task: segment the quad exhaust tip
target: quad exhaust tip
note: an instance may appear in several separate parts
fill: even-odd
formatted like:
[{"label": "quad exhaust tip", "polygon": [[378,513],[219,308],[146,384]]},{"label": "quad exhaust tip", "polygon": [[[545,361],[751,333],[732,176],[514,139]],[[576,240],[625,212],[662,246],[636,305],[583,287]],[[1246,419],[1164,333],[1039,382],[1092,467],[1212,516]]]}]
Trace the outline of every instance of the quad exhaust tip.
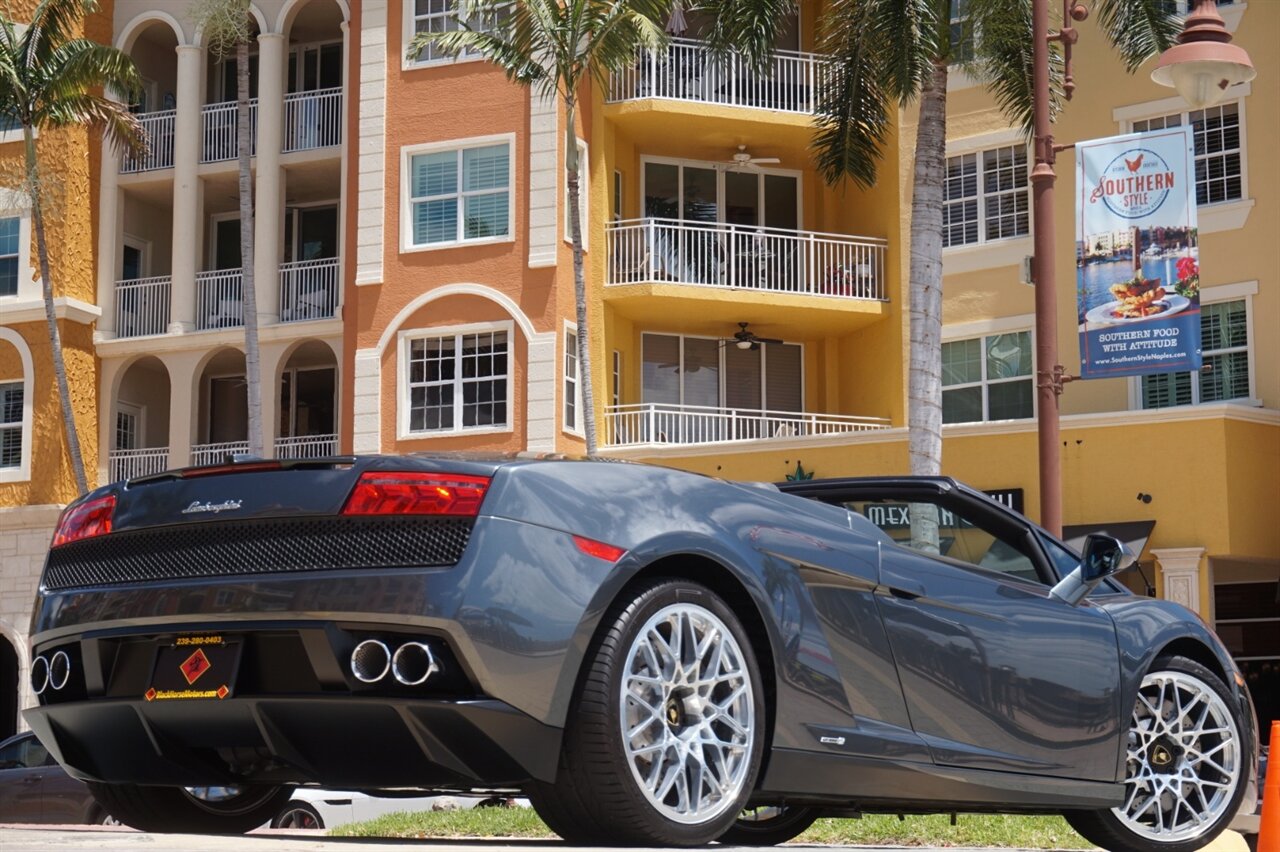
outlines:
[{"label": "quad exhaust tip", "polygon": [[396,680],[407,686],[416,686],[425,683],[438,669],[435,659],[429,647],[422,642],[408,642],[397,649],[392,660],[392,671]]},{"label": "quad exhaust tip", "polygon": [[59,650],[50,657],[42,655],[36,657],[32,662],[30,676],[31,686],[34,694],[38,696],[49,690],[58,691],[64,688],[69,681],[71,670],[71,662],[68,654],[63,650]]},{"label": "quad exhaust tip", "polygon": [[387,646],[379,640],[367,639],[358,644],[353,651],[351,657],[351,668],[353,676],[358,680],[365,683],[374,683],[385,677],[391,667],[391,654]]}]

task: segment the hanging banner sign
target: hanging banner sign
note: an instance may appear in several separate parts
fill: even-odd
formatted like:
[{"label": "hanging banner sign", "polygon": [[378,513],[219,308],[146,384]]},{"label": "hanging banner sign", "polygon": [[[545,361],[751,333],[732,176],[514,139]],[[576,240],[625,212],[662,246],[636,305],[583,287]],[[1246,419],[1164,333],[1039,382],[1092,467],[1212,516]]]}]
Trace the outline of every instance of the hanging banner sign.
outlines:
[{"label": "hanging banner sign", "polygon": [[1078,318],[1082,378],[1097,378],[1195,370],[1201,368],[1199,276],[1193,139],[1191,127],[1168,128],[1076,144],[1076,227]]}]

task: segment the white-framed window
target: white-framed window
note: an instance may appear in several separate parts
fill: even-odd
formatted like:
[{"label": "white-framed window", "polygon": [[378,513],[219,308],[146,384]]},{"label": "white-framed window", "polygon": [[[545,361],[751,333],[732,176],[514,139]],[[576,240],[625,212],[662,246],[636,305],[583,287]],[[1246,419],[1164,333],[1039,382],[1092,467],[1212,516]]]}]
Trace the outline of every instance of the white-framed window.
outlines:
[{"label": "white-framed window", "polygon": [[423,329],[401,332],[400,398],[401,403],[400,430],[402,437],[427,437],[438,434],[503,431],[510,429],[510,348],[514,329],[510,322],[480,324],[448,329]]},{"label": "white-framed window", "polygon": [[0,468],[17,468],[21,465],[23,453],[23,417],[25,393],[24,383],[20,381],[0,383]]},{"label": "white-framed window", "polygon": [[1029,418],[1034,416],[1034,353],[1031,334],[1028,330],[947,341],[942,344],[943,423],[960,423]]},{"label": "white-framed window", "polygon": [[0,297],[17,296],[19,289],[19,271],[21,264],[21,218],[17,216],[0,216]]},{"label": "white-framed window", "polygon": [[975,37],[973,25],[969,15],[968,0],[950,0],[950,30],[951,62],[956,63],[971,62],[975,56]]},{"label": "white-framed window", "polygon": [[[458,0],[404,0],[404,20],[406,55],[408,44],[416,34],[423,32],[440,33],[462,30]],[[458,54],[447,53],[437,44],[431,43],[413,59],[406,59],[406,67],[479,59],[479,52],[467,49]],[[469,22],[473,29],[490,30],[496,25],[498,13],[485,13],[483,17]]]},{"label": "white-framed window", "polygon": [[566,322],[563,338],[564,343],[563,376],[564,380],[563,392],[564,396],[563,427],[566,431],[581,433],[583,426],[581,418],[582,405],[581,390],[579,379],[580,373],[580,363],[578,349],[578,339],[576,326]]},{"label": "white-framed window", "polygon": [[1253,398],[1250,347],[1250,301],[1247,297],[1202,304],[1200,316],[1203,365],[1200,371],[1183,371],[1141,376],[1139,380],[1139,402],[1142,409],[1217,402]]},{"label": "white-framed window", "polygon": [[[589,249],[588,237],[590,231],[588,214],[589,212],[590,176],[587,143],[581,139],[577,139],[577,148],[579,168],[579,215],[582,232],[582,244],[584,252]],[[569,195],[566,171],[566,182],[563,207],[564,211],[563,232],[565,241],[572,243],[572,234]]]},{"label": "white-framed window", "polygon": [[511,241],[514,233],[513,177],[514,173],[514,134],[504,134],[455,142],[410,146],[402,148],[402,251],[412,251],[478,243]]},{"label": "white-framed window", "polygon": [[1242,200],[1246,195],[1244,155],[1243,110],[1239,100],[1199,110],[1179,112],[1131,121],[1131,130],[1139,132],[1189,125],[1193,128],[1195,160],[1196,204],[1200,206]]},{"label": "white-framed window", "polygon": [[1028,184],[1028,162],[1026,145],[1015,144],[975,152],[961,153],[947,158],[944,184],[943,247],[986,243],[1009,238],[1027,236],[1030,232],[1030,198]]}]

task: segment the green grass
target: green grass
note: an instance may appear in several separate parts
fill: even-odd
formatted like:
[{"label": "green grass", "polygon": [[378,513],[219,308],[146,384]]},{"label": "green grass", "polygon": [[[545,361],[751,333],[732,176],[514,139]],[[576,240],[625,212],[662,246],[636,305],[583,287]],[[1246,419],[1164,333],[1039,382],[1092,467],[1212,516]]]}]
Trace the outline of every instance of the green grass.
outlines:
[{"label": "green grass", "polygon": [[[953,828],[947,815],[909,816],[903,821],[892,815],[870,815],[861,819],[822,819],[794,842],[827,845],[866,845],[1016,847],[1040,849],[1088,849],[1092,848],[1059,817],[1026,817],[999,815],[962,815]],[[474,810],[391,814],[369,822],[336,827],[328,833],[334,836],[417,838],[555,838],[553,834],[530,808],[486,808]]]}]

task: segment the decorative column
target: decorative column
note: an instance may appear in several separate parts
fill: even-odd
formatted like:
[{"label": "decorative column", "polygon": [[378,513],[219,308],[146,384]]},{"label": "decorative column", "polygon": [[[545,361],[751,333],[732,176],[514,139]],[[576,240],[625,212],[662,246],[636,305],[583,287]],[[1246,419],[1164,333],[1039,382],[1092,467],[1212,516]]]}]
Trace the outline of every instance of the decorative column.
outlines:
[{"label": "decorative column", "polygon": [[121,274],[121,250],[122,236],[119,225],[121,201],[118,187],[119,153],[104,141],[101,157],[97,285],[97,303],[103,312],[97,321],[93,338],[96,343],[116,337],[115,321],[115,285],[117,276]]},{"label": "decorative column", "polygon": [[178,45],[177,50],[177,93],[174,150],[173,220],[170,333],[190,332],[195,326],[195,276],[200,264],[202,198],[198,168],[201,156],[202,124],[202,100],[200,86],[204,50],[194,45]]},{"label": "decorative column", "polygon": [[[259,35],[259,82],[256,169],[254,253],[254,276],[259,326],[279,322],[279,265],[281,258],[281,240],[283,197],[280,160],[283,142],[285,69],[284,62],[285,37],[280,33],[264,33]],[[264,441],[273,440],[275,436],[264,431]]]},{"label": "decorative column", "polygon": [[188,466],[191,462],[191,446],[197,440],[196,421],[200,391],[199,382],[202,374],[199,368],[205,353],[198,350],[161,355],[161,359],[168,370],[170,383],[169,452],[168,468],[173,469]]},{"label": "decorative column", "polygon": [[1188,547],[1186,548],[1164,548],[1151,551],[1157,562],[1160,574],[1163,579],[1163,598],[1180,604],[1208,619],[1213,615],[1201,611],[1201,572],[1200,565],[1205,553],[1205,547]]}]

